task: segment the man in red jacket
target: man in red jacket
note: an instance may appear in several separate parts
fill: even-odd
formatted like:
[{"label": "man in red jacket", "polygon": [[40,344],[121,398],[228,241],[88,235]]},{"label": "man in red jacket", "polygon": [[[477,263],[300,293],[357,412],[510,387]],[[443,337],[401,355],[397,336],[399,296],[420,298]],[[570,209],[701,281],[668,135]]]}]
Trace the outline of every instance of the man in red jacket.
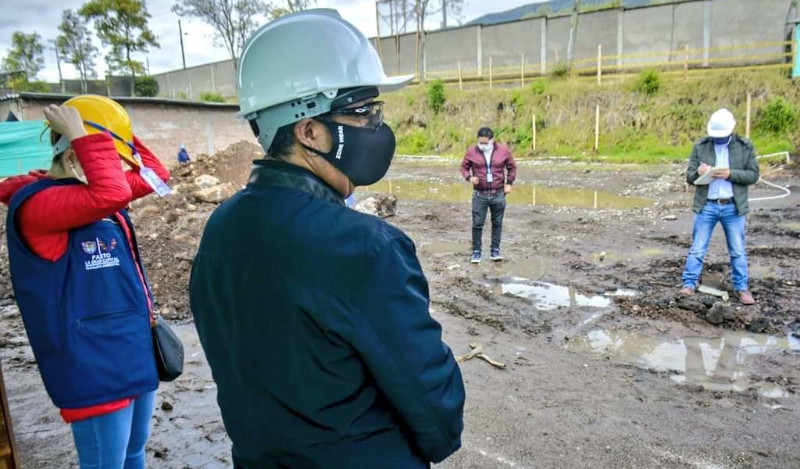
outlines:
[{"label": "man in red jacket", "polygon": [[512,185],[516,176],[516,165],[508,147],[494,142],[492,129],[484,127],[477,132],[478,144],[468,148],[461,165],[461,174],[474,188],[472,203],[472,245],[473,249],[471,263],[479,263],[481,259],[482,232],[485,221],[487,210],[491,210],[492,233],[491,240],[491,253],[490,260],[495,261],[501,261],[500,247],[503,217],[506,204],[505,196],[512,191]]}]

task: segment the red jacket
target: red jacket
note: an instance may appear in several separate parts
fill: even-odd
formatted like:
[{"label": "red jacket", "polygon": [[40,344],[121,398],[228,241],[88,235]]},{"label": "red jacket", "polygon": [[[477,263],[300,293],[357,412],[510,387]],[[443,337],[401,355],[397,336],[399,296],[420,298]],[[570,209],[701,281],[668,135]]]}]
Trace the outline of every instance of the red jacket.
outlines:
[{"label": "red jacket", "polygon": [[[34,195],[19,208],[18,223],[23,238],[32,251],[44,259],[54,261],[60,258],[67,250],[70,230],[116,214],[132,201],[148,194],[153,190],[138,174],[138,169],[123,171],[121,160],[111,138],[104,134],[96,134],[75,139],[71,143],[89,184],[51,187]],[[71,422],[109,413],[130,405],[130,398],[80,409],[60,409],[64,421]],[[46,171],[34,171],[27,175],[12,177],[0,183],[0,201],[7,206],[13,195],[20,189],[47,176]],[[164,182],[169,178],[169,172],[161,163],[135,136],[134,143],[145,166],[153,169]],[[126,232],[127,240],[132,243],[131,234]]]},{"label": "red jacket", "polygon": [[491,158],[491,172],[493,180],[491,184],[487,183],[487,167],[486,160],[482,151],[475,146],[469,147],[462,162],[460,172],[467,182],[473,176],[478,178],[479,182],[475,189],[480,190],[493,190],[502,189],[505,184],[513,184],[516,176],[516,164],[508,147],[501,144],[495,143]]}]

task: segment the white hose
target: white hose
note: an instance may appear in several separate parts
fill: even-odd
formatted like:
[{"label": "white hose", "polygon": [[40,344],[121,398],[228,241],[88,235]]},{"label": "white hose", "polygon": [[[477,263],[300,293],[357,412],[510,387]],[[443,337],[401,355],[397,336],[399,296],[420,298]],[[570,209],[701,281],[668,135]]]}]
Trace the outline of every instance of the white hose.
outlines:
[{"label": "white hose", "polygon": [[775,196],[754,198],[750,198],[747,200],[751,202],[756,201],[763,201],[781,199],[787,197],[791,195],[791,191],[786,187],[781,186],[767,181],[762,178],[758,178],[760,179],[756,182],[761,182],[767,185],[780,190],[784,192],[783,194]]},{"label": "white hose", "polygon": [[[760,178],[757,182],[761,182],[767,185],[782,191],[785,193],[776,196],[753,198],[749,198],[748,201],[763,201],[780,199],[785,198],[791,195],[791,191],[786,187],[781,186],[770,182],[763,179],[764,178]],[[790,157],[788,152],[782,152],[778,153],[765,155],[757,157],[759,159],[767,157],[778,156],[782,155],[786,156],[787,162],[790,162]]]}]

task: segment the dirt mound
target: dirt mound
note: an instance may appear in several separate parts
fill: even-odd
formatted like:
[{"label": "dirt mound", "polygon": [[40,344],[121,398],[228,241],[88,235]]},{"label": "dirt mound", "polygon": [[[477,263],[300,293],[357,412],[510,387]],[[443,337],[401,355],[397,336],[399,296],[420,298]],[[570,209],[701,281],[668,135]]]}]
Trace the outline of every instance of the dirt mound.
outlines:
[{"label": "dirt mound", "polygon": [[[230,182],[238,186],[246,184],[250,173],[252,161],[264,157],[264,153],[261,147],[251,142],[241,141],[230,146],[212,156],[204,154],[198,155],[195,161],[191,163],[192,172],[198,175],[205,174],[215,176],[222,182]],[[174,172],[182,174],[181,167]]]},{"label": "dirt mound", "polygon": [[[203,189],[221,188],[226,196],[240,189],[247,182],[252,161],[263,156],[259,146],[246,142],[239,142],[212,156],[200,155],[191,163],[173,170],[169,183],[174,193],[162,199],[151,195],[133,202],[128,210],[137,230],[137,239],[155,296],[157,306],[167,319],[185,319],[191,316],[188,300],[189,278],[192,262],[200,242],[205,223],[218,204],[198,201],[197,193]],[[0,306],[12,304],[14,296],[11,284],[4,223],[0,223]],[[7,212],[5,206],[0,206],[0,219],[4,220]]]}]

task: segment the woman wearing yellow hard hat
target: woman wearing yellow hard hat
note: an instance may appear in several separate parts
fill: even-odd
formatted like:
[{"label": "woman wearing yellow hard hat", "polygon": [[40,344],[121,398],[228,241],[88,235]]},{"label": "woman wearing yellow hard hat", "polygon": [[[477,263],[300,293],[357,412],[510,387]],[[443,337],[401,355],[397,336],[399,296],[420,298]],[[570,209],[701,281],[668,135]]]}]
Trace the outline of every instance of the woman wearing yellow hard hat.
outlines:
[{"label": "woman wearing yellow hard hat", "polygon": [[[148,149],[133,135],[129,116],[119,104],[102,96],[85,95],[72,98],[60,106],[51,105],[43,111],[51,128],[54,153],[51,169],[8,179],[0,184],[0,201],[8,205],[7,236],[13,288],[45,387],[66,422],[71,424],[81,468],[145,468],[145,446],[159,379],[151,330],[153,319],[153,298],[137,246],[133,226],[124,208],[133,200],[164,188],[170,173]],[[120,158],[131,167],[125,172]]]}]

